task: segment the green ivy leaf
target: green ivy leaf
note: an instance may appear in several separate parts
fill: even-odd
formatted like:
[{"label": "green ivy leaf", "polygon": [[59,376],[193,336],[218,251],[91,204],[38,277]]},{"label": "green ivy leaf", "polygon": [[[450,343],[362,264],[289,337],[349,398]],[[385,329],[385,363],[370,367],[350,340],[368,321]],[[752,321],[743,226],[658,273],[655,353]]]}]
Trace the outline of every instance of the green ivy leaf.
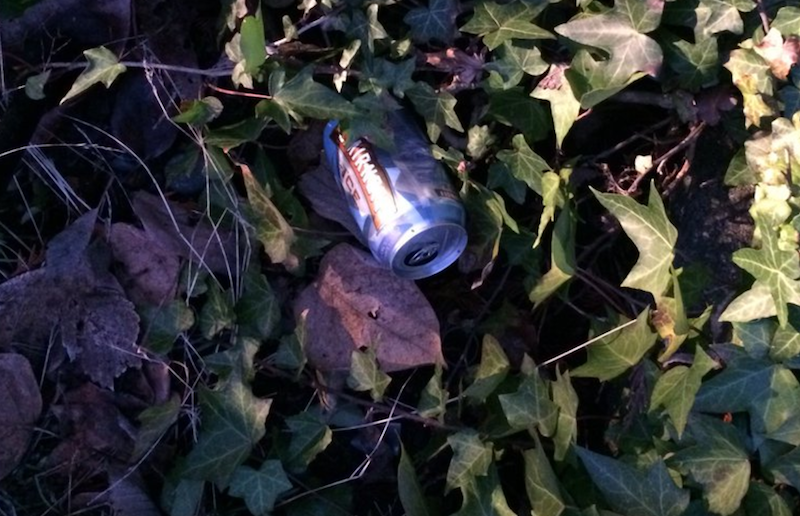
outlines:
[{"label": "green ivy leaf", "polygon": [[800,34],[800,7],[794,6],[786,6],[780,8],[771,23],[770,28],[776,29],[785,37]]},{"label": "green ivy leaf", "polygon": [[544,139],[552,129],[552,125],[541,103],[530,97],[526,91],[521,86],[504,90],[491,89],[487,92],[489,99],[489,104],[487,116],[505,125],[515,128],[521,132],[527,141],[535,142]]},{"label": "green ivy leaf", "polygon": [[229,490],[230,495],[243,498],[249,511],[255,515],[266,515],[273,509],[276,499],[283,493],[291,489],[292,485],[285,473],[280,461],[274,460],[267,460],[262,463],[261,467],[257,470],[247,466],[240,466],[234,473],[231,479]]},{"label": "green ivy leaf", "polygon": [[240,165],[252,214],[252,223],[254,227],[256,236],[273,263],[283,264],[290,270],[296,269],[299,265],[298,257],[291,252],[291,246],[295,239],[294,231],[271,200],[269,195],[265,189],[254,177],[247,165]]},{"label": "green ivy leaf", "polygon": [[62,104],[87,90],[92,86],[98,83],[103,83],[108,89],[119,75],[126,71],[126,66],[120,63],[116,55],[104,46],[98,47],[86,50],[83,53],[88,62],[87,66],[81,73],[75,81],[70,89],[60,102]]},{"label": "green ivy leaf", "polygon": [[653,411],[661,407],[665,409],[676,429],[679,438],[681,437],[688,421],[688,416],[694,402],[695,396],[700,389],[702,377],[718,365],[698,346],[696,350],[692,368],[680,365],[673,367],[658,379],[653,389],[649,411]]},{"label": "green ivy leaf", "polygon": [[357,391],[369,391],[373,399],[377,401],[382,398],[385,391],[392,379],[379,368],[374,347],[368,347],[366,351],[354,350],[351,355],[351,362],[350,373],[347,379],[347,383],[349,387]]},{"label": "green ivy leaf", "polygon": [[307,363],[306,348],[306,320],[308,308],[299,316],[295,330],[292,334],[283,337],[273,357],[275,365],[281,368],[292,370],[299,376]]},{"label": "green ivy leaf", "polygon": [[562,210],[555,223],[551,239],[551,266],[547,273],[539,279],[529,294],[530,300],[536,307],[559,290],[575,273],[576,268],[575,247],[575,241],[576,221],[572,209],[567,208]]},{"label": "green ivy leaf", "polygon": [[418,404],[417,411],[422,417],[437,417],[441,418],[445,413],[448,396],[447,390],[445,390],[442,384],[442,368],[440,364],[436,364],[434,373],[429,380],[423,390]]},{"label": "green ivy leaf", "polygon": [[784,499],[771,487],[759,482],[751,482],[743,505],[746,514],[769,516],[790,516],[793,514],[792,510]]},{"label": "green ivy leaf", "polygon": [[33,100],[41,100],[47,97],[45,96],[44,89],[49,79],[51,73],[50,69],[27,78],[25,84],[25,93],[27,97]]},{"label": "green ivy leaf", "polygon": [[540,81],[531,93],[532,97],[549,102],[556,135],[556,145],[560,148],[565,138],[578,116],[580,111],[581,105],[565,75],[565,65],[552,64],[546,77]]},{"label": "green ivy leaf", "polygon": [[493,54],[494,60],[484,66],[484,70],[497,72],[502,78],[498,89],[508,89],[519,84],[525,75],[537,76],[546,72],[550,65],[542,59],[540,49],[529,43],[513,43],[507,40]]},{"label": "green ivy leaf", "polygon": [[447,473],[447,490],[455,488],[469,488],[476,478],[487,474],[493,459],[492,443],[483,443],[477,433],[471,430],[463,430],[447,437],[447,442],[454,452]]},{"label": "green ivy leaf", "polygon": [[186,105],[181,105],[181,113],[173,117],[172,120],[177,123],[185,123],[196,127],[200,127],[217,118],[221,113],[223,109],[223,104],[215,97],[211,96],[207,96],[198,100],[193,100]]},{"label": "green ivy leaf", "polygon": [[486,475],[474,478],[472,484],[462,488],[463,501],[462,508],[452,516],[472,516],[476,515],[487,516],[515,516],[514,512],[509,508],[494,465],[490,464]]},{"label": "green ivy leaf", "polygon": [[401,454],[397,472],[398,494],[403,508],[407,516],[431,516],[432,514],[425,500],[424,493],[418,479],[413,465],[404,446],[401,445]]},{"label": "green ivy leaf", "polygon": [[278,447],[278,453],[284,465],[290,472],[297,473],[303,472],[319,453],[323,452],[332,441],[332,431],[320,418],[317,414],[307,410],[296,415],[285,418],[285,422],[290,434],[289,445]]},{"label": "green ivy leaf", "polygon": [[[403,98],[406,90],[414,86],[412,75],[416,67],[415,59],[411,58],[397,62],[392,62],[385,59],[376,58],[364,64],[363,76],[359,82],[359,89],[360,93],[371,92],[379,97],[385,92],[390,90],[398,97]],[[384,100],[376,97],[382,105]]]},{"label": "green ivy leaf", "polygon": [[656,342],[657,333],[652,332],[648,323],[649,315],[649,309],[645,309],[636,319],[636,323],[610,335],[599,342],[588,347],[588,357],[586,363],[571,372],[573,377],[593,377],[603,381],[609,380],[623,373],[633,366],[637,364]]},{"label": "green ivy leaf", "polygon": [[578,96],[583,108],[590,108],[617,92],[644,74],[655,76],[661,67],[662,53],[660,46],[645,34],[653,31],[659,26],[665,0],[658,0],[644,3],[639,0],[616,0],[614,8],[603,13],[576,17],[555,29],[557,33],[580,44],[605,51],[609,56],[607,60],[598,62],[585,51],[578,52],[568,73],[573,88],[579,83],[581,92]]},{"label": "green ivy leaf", "polygon": [[456,3],[452,0],[429,0],[429,6],[412,8],[402,20],[409,26],[413,41],[425,44],[432,40],[438,41],[450,45],[456,33],[455,20],[458,12]]},{"label": "green ivy leaf", "polygon": [[306,68],[291,79],[273,90],[273,83],[277,86],[280,81],[271,82],[270,91],[272,95],[272,101],[284,109],[294,117],[299,118],[304,116],[319,119],[347,119],[358,116],[359,112],[352,104],[334,91],[313,80],[311,68]]},{"label": "green ivy leaf", "polygon": [[246,16],[242,21],[240,29],[241,38],[240,45],[241,52],[244,60],[244,72],[249,75],[253,76],[257,74],[259,70],[266,60],[266,44],[264,26],[261,14],[261,9],[259,8],[255,16]]},{"label": "green ivy leaf", "polygon": [[731,72],[734,83],[743,95],[745,117],[748,125],[762,126],[762,119],[769,119],[775,115],[772,98],[773,92],[773,77],[768,63],[751,48],[740,48],[731,52],[729,59],[724,66]]},{"label": "green ivy leaf", "polygon": [[379,3],[368,4],[364,10],[353,10],[351,19],[347,31],[349,36],[358,38],[359,43],[364,46],[369,50],[370,54],[374,53],[375,48],[374,41],[390,37],[378,19]]},{"label": "green ivy leaf", "polygon": [[236,317],[231,299],[228,295],[230,292],[223,292],[216,282],[212,281],[207,291],[207,299],[201,311],[200,318],[200,327],[201,333],[205,339],[211,339],[223,330],[232,328],[236,322]]},{"label": "green ivy leaf", "polygon": [[525,486],[534,514],[539,515],[560,515],[566,507],[561,494],[558,479],[537,438],[536,448],[523,453],[525,468]]},{"label": "green ivy leaf", "polygon": [[406,90],[406,94],[413,104],[416,110],[426,121],[427,133],[432,143],[437,141],[444,125],[461,132],[465,131],[454,110],[457,100],[447,91],[437,92],[425,82],[417,82],[413,87]]},{"label": "green ivy leaf", "polygon": [[557,461],[563,461],[570,447],[576,440],[578,434],[577,415],[579,400],[577,393],[572,385],[568,370],[562,375],[559,369],[556,369],[556,380],[551,383],[553,401],[559,410],[556,431],[553,440],[555,448],[553,457]]},{"label": "green ivy leaf", "polygon": [[545,171],[551,170],[547,162],[532,150],[522,134],[513,136],[512,143],[514,150],[503,150],[497,153],[497,159],[508,167],[512,175],[517,179],[524,182],[527,186],[541,196],[543,194],[542,181],[542,176]]},{"label": "green ivy leaf", "polygon": [[535,372],[524,377],[516,392],[499,396],[500,403],[507,420],[513,430],[528,429],[532,431],[536,426],[544,436],[552,436],[556,427],[558,414],[558,408],[550,398],[549,385]]},{"label": "green ivy leaf", "polygon": [[696,482],[703,486],[704,496],[710,511],[725,516],[737,511],[748,489],[750,478],[751,468],[748,455],[743,446],[735,428],[717,419],[700,416],[692,421],[690,428],[699,443],[686,449],[678,451],[671,459]]},{"label": "green ivy leaf", "polygon": [[489,127],[485,125],[474,125],[468,131],[467,154],[474,159],[477,160],[484,156],[487,153],[494,142],[494,137]]},{"label": "green ivy leaf", "polygon": [[755,404],[763,403],[770,395],[775,366],[771,361],[760,359],[754,359],[745,355],[736,357],[728,362],[727,366],[722,372],[703,383],[695,399],[694,410],[713,413],[740,412],[749,410]]},{"label": "green ivy leaf", "polygon": [[751,289],[745,292],[732,301],[726,308],[720,316],[720,321],[727,322],[745,322],[777,315],[777,309],[768,285],[756,282]]},{"label": "green ivy leaf", "polygon": [[704,39],[694,44],[675,38],[670,38],[663,47],[665,54],[665,61],[675,74],[674,82],[678,87],[692,91],[697,91],[701,89],[715,85],[719,82],[719,74],[721,67],[717,39],[713,38]]},{"label": "green ivy leaf", "polygon": [[788,302],[800,306],[800,259],[795,251],[785,251],[780,249],[778,235],[772,228],[757,220],[756,224],[760,231],[762,240],[760,249],[740,249],[733,254],[733,262],[756,278],[756,284],[762,285],[768,288],[775,306],[779,322],[782,327],[788,323]]},{"label": "green ivy leaf", "polygon": [[228,485],[228,481],[235,470],[249,455],[255,445],[265,435],[265,421],[271,407],[271,400],[256,398],[240,378],[236,377],[228,381],[222,389],[216,390],[201,387],[199,396],[202,421],[199,439],[187,457],[181,474],[187,479],[210,480],[222,488]]},{"label": "green ivy leaf", "polygon": [[147,307],[140,311],[145,331],[143,341],[148,349],[155,353],[166,354],[171,351],[175,341],[181,333],[189,330],[195,323],[194,311],[181,300],[174,300],[164,305]]},{"label": "green ivy leaf", "polygon": [[743,146],[733,157],[727,168],[724,181],[727,186],[734,186],[753,185],[758,182],[758,177],[754,169],[750,167],[747,161],[745,149]]},{"label": "green ivy leaf", "polygon": [[627,196],[615,194],[605,194],[592,190],[598,199],[620,223],[623,229],[639,250],[639,259],[620,286],[649,291],[657,301],[665,292],[671,279],[670,268],[674,258],[674,248],[677,237],[677,230],[670,222],[666,215],[663,203],[653,183],[651,183],[648,206],[644,206]]},{"label": "green ivy leaf", "polygon": [[276,296],[265,275],[261,274],[255,270],[250,270],[243,276],[243,292],[235,307],[236,319],[240,335],[262,340],[271,337],[280,319],[280,307]]},{"label": "green ivy leaf", "polygon": [[181,403],[179,396],[175,394],[170,399],[163,403],[151,406],[142,411],[137,418],[140,423],[137,433],[133,452],[131,453],[130,462],[136,463],[148,454],[153,446],[162,438],[169,429],[177,420],[180,413]]},{"label": "green ivy leaf", "polygon": [[680,0],[669,4],[664,13],[664,22],[672,24],[685,26],[694,30],[695,40],[702,41],[725,31],[735,34],[742,34],[744,26],[739,11],[750,11],[755,5],[748,0],[733,2],[721,0]]},{"label": "green ivy leaf", "polygon": [[476,6],[473,17],[462,27],[462,31],[482,36],[484,43],[491,51],[510,39],[555,39],[552,33],[534,24],[530,21],[537,13],[524,3],[516,1],[506,4],[501,4],[490,1],[484,1]]},{"label": "green ivy leaf", "polygon": [[627,516],[681,516],[689,504],[689,492],[676,486],[662,460],[658,459],[646,472],[617,460],[600,455],[583,448],[577,447],[576,451],[594,483],[600,490],[613,509]]},{"label": "green ivy leaf", "polygon": [[493,336],[486,334],[483,338],[482,344],[481,359],[479,366],[472,384],[462,394],[475,403],[483,403],[486,399],[505,379],[510,369],[510,365],[506,355],[499,343]]},{"label": "green ivy leaf", "polygon": [[549,223],[554,220],[556,208],[562,207],[565,201],[565,197],[561,189],[561,179],[558,174],[547,170],[542,176],[541,180],[543,209],[541,214],[536,239],[532,247],[538,247],[542,237]]}]

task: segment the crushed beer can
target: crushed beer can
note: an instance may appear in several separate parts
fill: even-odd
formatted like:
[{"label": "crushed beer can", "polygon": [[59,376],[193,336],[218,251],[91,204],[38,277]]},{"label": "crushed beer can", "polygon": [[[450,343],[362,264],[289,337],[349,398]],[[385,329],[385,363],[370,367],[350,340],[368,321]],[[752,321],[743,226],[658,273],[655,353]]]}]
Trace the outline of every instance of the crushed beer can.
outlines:
[{"label": "crushed beer can", "polygon": [[337,121],[328,122],[324,132],[324,148],[327,163],[347,199],[350,211],[377,261],[402,278],[419,279],[436,274],[450,265],[460,256],[466,246],[465,211],[442,166],[431,154],[427,140],[411,119],[399,113],[391,113],[387,124],[394,147],[390,152],[376,146],[365,136],[350,142]]}]

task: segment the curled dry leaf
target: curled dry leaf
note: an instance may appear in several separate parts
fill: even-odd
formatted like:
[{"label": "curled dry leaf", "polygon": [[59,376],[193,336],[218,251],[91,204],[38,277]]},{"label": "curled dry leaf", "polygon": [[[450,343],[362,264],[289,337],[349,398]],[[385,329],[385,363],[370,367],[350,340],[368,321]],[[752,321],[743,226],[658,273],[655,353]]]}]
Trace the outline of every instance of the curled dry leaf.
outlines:
[{"label": "curled dry leaf", "polygon": [[203,217],[193,217],[191,211],[172,202],[164,201],[161,197],[140,191],[133,198],[133,208],[151,239],[178,256],[196,263],[201,263],[203,268],[218,274],[234,274],[238,271],[237,260],[241,255],[238,248],[236,232],[220,227],[215,228]]},{"label": "curled dry leaf", "polygon": [[[0,349],[15,349],[27,357],[37,367],[41,366],[54,343],[59,345],[51,355],[50,366],[60,351],[64,352],[80,371],[102,386],[113,389],[114,379],[130,367],[140,367],[142,354],[136,344],[139,321],[132,304],[124,297],[121,286],[108,270],[109,263],[107,250],[101,241],[89,245],[97,213],[92,210],[50,241],[47,251],[45,267],[18,276],[0,285]],[[53,339],[60,335],[60,341]]]},{"label": "curled dry leaf", "polygon": [[152,234],[125,223],[116,223],[111,225],[108,237],[114,259],[123,266],[117,274],[129,298],[137,305],[143,304],[160,305],[175,298],[180,268],[180,258],[156,239]]},{"label": "curled dry leaf", "polygon": [[312,169],[301,176],[298,187],[303,196],[309,200],[314,211],[322,217],[337,222],[357,238],[362,244],[366,245],[366,241],[349,210],[347,203],[341,189],[329,169],[324,164]]},{"label": "curled dry leaf", "polygon": [[309,363],[320,370],[348,370],[352,351],[373,346],[382,371],[394,371],[429,364],[443,364],[438,320],[429,303],[413,281],[401,279],[388,270],[381,268],[371,256],[346,244],[339,244],[326,254],[322,261],[317,280],[300,294],[294,306],[296,316],[307,310],[306,323],[306,351]]},{"label": "curled dry leaf", "polygon": [[0,355],[0,422],[0,480],[16,467],[26,450],[36,421],[39,417],[42,409],[42,401],[37,382],[30,365],[27,359],[21,355],[12,353]]}]

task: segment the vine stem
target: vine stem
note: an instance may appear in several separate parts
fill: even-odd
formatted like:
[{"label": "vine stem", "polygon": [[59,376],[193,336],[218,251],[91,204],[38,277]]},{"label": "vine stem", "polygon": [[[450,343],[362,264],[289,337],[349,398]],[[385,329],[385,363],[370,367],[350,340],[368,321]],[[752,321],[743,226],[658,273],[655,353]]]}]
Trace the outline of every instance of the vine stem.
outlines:
[{"label": "vine stem", "polygon": [[[160,70],[197,75],[209,77],[226,77],[230,75],[233,69],[232,67],[204,69],[175,65],[157,63],[153,63],[145,61],[122,61],[119,63],[129,68],[148,69]],[[87,67],[87,62],[52,62],[42,66],[43,69],[56,69],[75,70]]]}]

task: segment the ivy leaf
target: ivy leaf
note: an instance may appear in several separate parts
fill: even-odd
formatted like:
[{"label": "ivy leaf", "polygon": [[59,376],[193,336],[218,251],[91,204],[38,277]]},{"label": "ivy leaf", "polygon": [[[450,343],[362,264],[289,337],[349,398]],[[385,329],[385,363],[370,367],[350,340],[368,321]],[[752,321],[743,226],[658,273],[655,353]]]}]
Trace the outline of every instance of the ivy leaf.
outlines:
[{"label": "ivy leaf", "polygon": [[543,194],[542,181],[543,172],[551,169],[546,161],[533,151],[528,144],[523,135],[519,134],[513,137],[512,142],[513,150],[503,150],[497,153],[497,159],[501,162],[508,166],[513,176],[517,179],[524,182],[527,186],[541,196]]},{"label": "ivy leaf", "polygon": [[165,354],[169,353],[179,335],[188,330],[195,324],[195,315],[191,308],[187,306],[185,302],[178,300],[174,300],[164,305],[160,306],[145,307],[140,313],[146,330],[143,340],[147,348],[154,353]]},{"label": "ivy leaf", "polygon": [[542,187],[542,200],[543,208],[538,228],[536,240],[533,245],[534,248],[538,246],[545,231],[550,222],[554,220],[556,208],[562,207],[565,201],[565,197],[561,190],[561,179],[558,174],[548,171],[542,175],[541,185]]},{"label": "ivy leaf", "polygon": [[[416,66],[415,59],[411,58],[397,62],[377,58],[365,63],[363,76],[359,82],[359,91],[363,93],[371,90],[377,97],[390,89],[397,96],[401,98],[405,95],[405,91],[415,85],[412,76]],[[378,99],[382,108],[386,108],[383,99]],[[355,100],[358,107],[358,103],[360,98]]]},{"label": "ivy leaf", "polygon": [[635,244],[639,252],[639,259],[620,286],[649,291],[657,301],[666,290],[671,278],[670,268],[674,258],[674,247],[677,237],[677,231],[667,218],[663,203],[653,183],[651,183],[648,206],[644,206],[627,196],[615,194],[605,194],[592,190],[598,199],[620,223],[628,236]]},{"label": "ivy leaf", "polygon": [[494,60],[484,66],[484,70],[497,72],[502,78],[501,89],[507,89],[516,86],[526,74],[533,76],[537,76],[546,72],[550,66],[541,56],[540,49],[529,43],[513,43],[507,40],[493,54]]},{"label": "ivy leaf", "polygon": [[239,335],[263,340],[271,337],[280,319],[280,309],[278,300],[265,275],[255,270],[250,270],[243,276],[243,292],[235,307],[236,319]]},{"label": "ivy leaf", "polygon": [[578,52],[570,70],[577,80],[569,79],[573,86],[580,83],[582,92],[578,96],[584,108],[592,107],[615,93],[637,78],[643,73],[653,76],[657,75],[661,66],[662,54],[660,45],[644,34],[653,31],[659,26],[665,0],[655,0],[644,3],[639,0],[616,0],[614,8],[603,13],[577,17],[555,28],[557,33],[578,43],[605,51],[610,56],[607,60],[598,62],[585,51]]},{"label": "ivy leaf", "polygon": [[303,472],[319,453],[325,450],[332,441],[332,431],[317,415],[307,410],[296,415],[287,417],[285,422],[290,434],[289,445],[278,447],[278,452],[284,465],[290,472],[297,473]]},{"label": "ivy leaf", "polygon": [[404,446],[401,445],[401,454],[397,472],[398,494],[403,508],[407,516],[430,516],[431,512],[428,507],[425,501],[424,493],[418,479],[413,465]]},{"label": "ivy leaf", "polygon": [[778,236],[776,232],[758,219],[757,226],[761,232],[761,249],[740,249],[733,254],[733,262],[753,276],[758,284],[768,287],[774,303],[780,325],[784,327],[788,321],[788,311],[787,302],[800,306],[800,258],[795,251],[785,251],[780,249]]},{"label": "ivy leaf", "polygon": [[391,377],[379,369],[374,347],[368,347],[366,351],[354,350],[351,355],[351,361],[350,374],[347,380],[348,386],[357,391],[369,391],[374,401],[380,400],[391,381]]},{"label": "ivy leaf", "polygon": [[413,40],[418,43],[428,43],[431,39],[450,45],[456,32],[455,19],[458,11],[454,0],[430,0],[429,7],[417,7],[410,10],[402,20],[410,27],[410,32]]},{"label": "ivy leaf", "polygon": [[140,426],[136,434],[136,438],[130,460],[135,463],[147,455],[150,451],[152,446],[156,444],[165,434],[172,425],[177,421],[180,414],[181,402],[178,395],[174,394],[170,399],[163,403],[151,406],[142,411],[137,418],[140,422]]},{"label": "ivy leaf", "polygon": [[448,445],[453,449],[453,455],[447,473],[447,489],[460,488],[468,488],[477,477],[487,475],[490,466],[493,458],[492,443],[483,443],[477,433],[472,430],[463,430],[447,437]]},{"label": "ivy leaf", "polygon": [[173,117],[172,120],[177,123],[185,123],[196,127],[200,127],[217,118],[221,113],[223,109],[222,103],[216,97],[208,96],[198,100],[193,100],[185,105],[181,104],[181,113]]},{"label": "ivy leaf", "polygon": [[762,126],[762,119],[772,117],[775,113],[772,97],[773,93],[773,79],[769,64],[751,48],[740,48],[731,52],[730,56],[725,66],[732,74],[733,82],[743,95],[745,117],[748,125]]},{"label": "ivy leaf", "polygon": [[578,435],[577,414],[579,399],[577,393],[572,385],[571,379],[568,371],[563,374],[556,368],[556,380],[551,383],[553,401],[559,410],[556,431],[553,440],[555,446],[554,457],[555,461],[563,461],[569,448],[575,441]]},{"label": "ivy leaf", "polygon": [[731,302],[726,308],[720,316],[720,321],[727,322],[745,322],[777,315],[777,311],[775,303],[768,285],[759,282],[755,282],[750,290],[746,291]]},{"label": "ivy leaf", "polygon": [[664,46],[666,64],[676,73],[674,81],[678,87],[692,91],[697,91],[701,89],[715,85],[719,82],[719,74],[721,66],[719,55],[717,38],[710,38],[698,41],[694,44],[677,38],[670,38]]},{"label": "ivy leaf", "polygon": [[665,22],[667,23],[685,26],[694,30],[695,41],[702,41],[725,31],[735,34],[742,34],[744,26],[739,10],[751,10],[755,5],[748,1],[731,2],[722,0],[689,0],[691,1],[682,0],[671,3],[664,12]]},{"label": "ivy leaf", "polygon": [[353,10],[351,20],[348,26],[348,35],[355,38],[368,49],[370,53],[374,53],[374,41],[390,37],[378,18],[379,3],[369,4],[364,10]]},{"label": "ivy leaf", "polygon": [[745,355],[735,357],[722,372],[702,384],[695,399],[694,410],[704,412],[719,413],[748,411],[752,406],[762,403],[770,396],[772,380],[775,369],[774,364],[770,361],[762,359],[755,359]]},{"label": "ivy leaf", "polygon": [[423,390],[418,404],[417,411],[423,417],[441,417],[445,413],[448,396],[447,390],[445,390],[442,384],[442,366],[437,363],[434,373],[426,385]]},{"label": "ivy leaf", "polygon": [[741,147],[731,160],[727,168],[724,181],[727,186],[735,186],[754,185],[759,181],[758,177],[754,169],[749,166],[746,157],[745,147]]},{"label": "ivy leaf", "polygon": [[681,437],[688,421],[688,416],[694,402],[695,396],[700,389],[702,377],[718,365],[698,346],[696,350],[693,363],[691,368],[681,365],[673,367],[658,379],[653,389],[649,411],[653,411],[661,407],[665,409],[676,429],[679,438]]},{"label": "ivy leaf", "polygon": [[754,514],[766,516],[792,516],[792,511],[785,500],[771,487],[758,482],[751,482],[743,505],[746,514]]},{"label": "ivy leaf", "polygon": [[202,421],[199,439],[186,459],[182,473],[184,479],[209,480],[224,488],[235,470],[249,455],[255,445],[265,435],[265,421],[271,407],[271,400],[256,398],[240,378],[234,377],[220,390],[201,388],[199,396]]},{"label": "ivy leaf", "polygon": [[234,311],[231,301],[226,292],[222,291],[216,282],[210,282],[207,292],[207,299],[201,311],[200,318],[200,327],[201,333],[205,339],[211,339],[223,330],[232,328],[236,321],[236,317]]},{"label": "ivy leaf", "polygon": [[432,142],[437,142],[442,129],[445,125],[462,133],[464,130],[454,110],[456,99],[450,93],[445,91],[437,93],[431,86],[423,82],[418,82],[413,87],[406,90],[406,94],[413,104],[416,110],[426,121],[427,133]]},{"label": "ivy leaf", "polygon": [[576,222],[575,217],[571,209],[563,209],[557,219],[553,231],[551,239],[551,266],[547,273],[539,279],[529,294],[530,300],[536,307],[556,292],[575,274],[576,263],[575,252],[575,240]]},{"label": "ivy leaf", "polygon": [[771,23],[770,28],[778,30],[784,37],[795,35],[800,33],[800,7],[792,6],[786,6],[780,8]]},{"label": "ivy leaf", "polygon": [[638,363],[656,342],[657,333],[651,331],[648,323],[649,315],[649,309],[645,309],[637,318],[635,323],[606,337],[598,343],[588,347],[588,357],[586,363],[571,372],[573,377],[592,377],[597,378],[601,381],[606,381],[614,378]]},{"label": "ivy leaf", "polygon": [[277,264],[282,263],[290,270],[296,269],[299,265],[298,257],[291,253],[291,246],[295,239],[294,231],[277,208],[272,202],[266,190],[254,177],[249,167],[245,165],[239,165],[243,176],[252,215],[252,221],[256,236],[263,246],[265,251],[269,256],[272,262]]},{"label": "ivy leaf", "polygon": [[348,119],[356,116],[360,113],[351,103],[332,90],[315,81],[310,68],[306,68],[274,91],[271,87],[272,101],[297,117],[304,116],[319,119]]},{"label": "ivy leaf", "polygon": [[452,516],[515,516],[514,512],[509,508],[498,477],[495,466],[491,464],[486,475],[475,478],[470,486],[462,488],[463,501],[462,508]]},{"label": "ivy leaf", "polygon": [[243,498],[248,509],[253,515],[266,515],[273,509],[276,499],[283,493],[291,489],[292,485],[285,473],[279,460],[267,460],[262,463],[261,467],[257,470],[247,466],[240,466],[233,474],[228,492],[233,496]]},{"label": "ivy leaf", "polygon": [[[734,427],[719,420],[704,416],[700,416],[689,425],[692,433],[698,440],[698,444],[677,452],[671,459],[684,471],[688,472],[692,479],[703,486],[704,496],[710,511],[725,516],[737,511],[748,489],[751,470],[749,458]],[[696,426],[702,426],[701,432],[697,431]]]},{"label": "ivy leaf", "polygon": [[489,101],[487,116],[505,125],[515,128],[521,132],[527,141],[538,141],[544,139],[552,129],[552,125],[543,108],[542,104],[529,96],[525,89],[516,87],[505,90],[497,90],[493,89],[488,91]]},{"label": "ivy leaf", "polygon": [[658,459],[646,472],[624,463],[595,453],[583,448],[577,447],[577,453],[593,481],[614,510],[628,516],[681,516],[689,504],[689,492],[676,486],[662,460]]},{"label": "ivy leaf", "polygon": [[494,137],[491,132],[489,126],[483,125],[475,125],[468,130],[467,154],[475,160],[478,160],[484,156],[489,151],[491,146],[494,142]]},{"label": "ivy leaf", "polygon": [[533,510],[533,514],[540,515],[560,515],[566,507],[560,492],[558,480],[546,455],[537,439],[537,444],[535,448],[527,451],[523,454],[525,466],[525,488]]},{"label": "ivy leaf", "polygon": [[273,357],[275,365],[281,368],[295,371],[298,376],[300,375],[307,362],[307,357],[305,352],[306,344],[306,318],[309,310],[304,310],[301,314],[297,323],[295,330],[292,334],[283,337]]},{"label": "ivy leaf", "polygon": [[499,396],[499,400],[505,416],[511,428],[515,430],[528,429],[532,431],[534,427],[538,427],[539,431],[546,436],[552,436],[557,423],[558,407],[551,401],[548,384],[535,372],[533,373],[524,377],[516,392]]},{"label": "ivy leaf", "polygon": [[88,62],[87,67],[82,71],[60,103],[61,104],[87,90],[96,83],[103,83],[108,89],[120,74],[126,71],[126,66],[120,63],[116,55],[104,46],[98,47],[86,50],[83,53]]},{"label": "ivy leaf", "polygon": [[491,51],[510,39],[554,39],[552,33],[535,25],[530,20],[536,15],[526,4],[516,1],[506,4],[501,4],[485,0],[476,7],[473,17],[462,27],[462,31],[482,36],[484,43]]},{"label": "ivy leaf", "polygon": [[549,102],[556,135],[556,142],[559,149],[579,114],[581,105],[564,73],[566,68],[563,64],[552,64],[546,77],[539,82],[531,94],[532,97]]},{"label": "ivy leaf", "polygon": [[259,8],[255,16],[246,16],[242,21],[240,29],[241,38],[240,47],[243,59],[244,73],[253,76],[257,74],[259,70],[266,60],[266,44],[264,26],[261,14],[261,9]]},{"label": "ivy leaf", "polygon": [[486,334],[483,338],[482,344],[481,359],[479,366],[472,384],[462,394],[475,403],[483,403],[485,400],[505,379],[510,369],[510,365],[506,355],[499,343],[493,336]]}]

